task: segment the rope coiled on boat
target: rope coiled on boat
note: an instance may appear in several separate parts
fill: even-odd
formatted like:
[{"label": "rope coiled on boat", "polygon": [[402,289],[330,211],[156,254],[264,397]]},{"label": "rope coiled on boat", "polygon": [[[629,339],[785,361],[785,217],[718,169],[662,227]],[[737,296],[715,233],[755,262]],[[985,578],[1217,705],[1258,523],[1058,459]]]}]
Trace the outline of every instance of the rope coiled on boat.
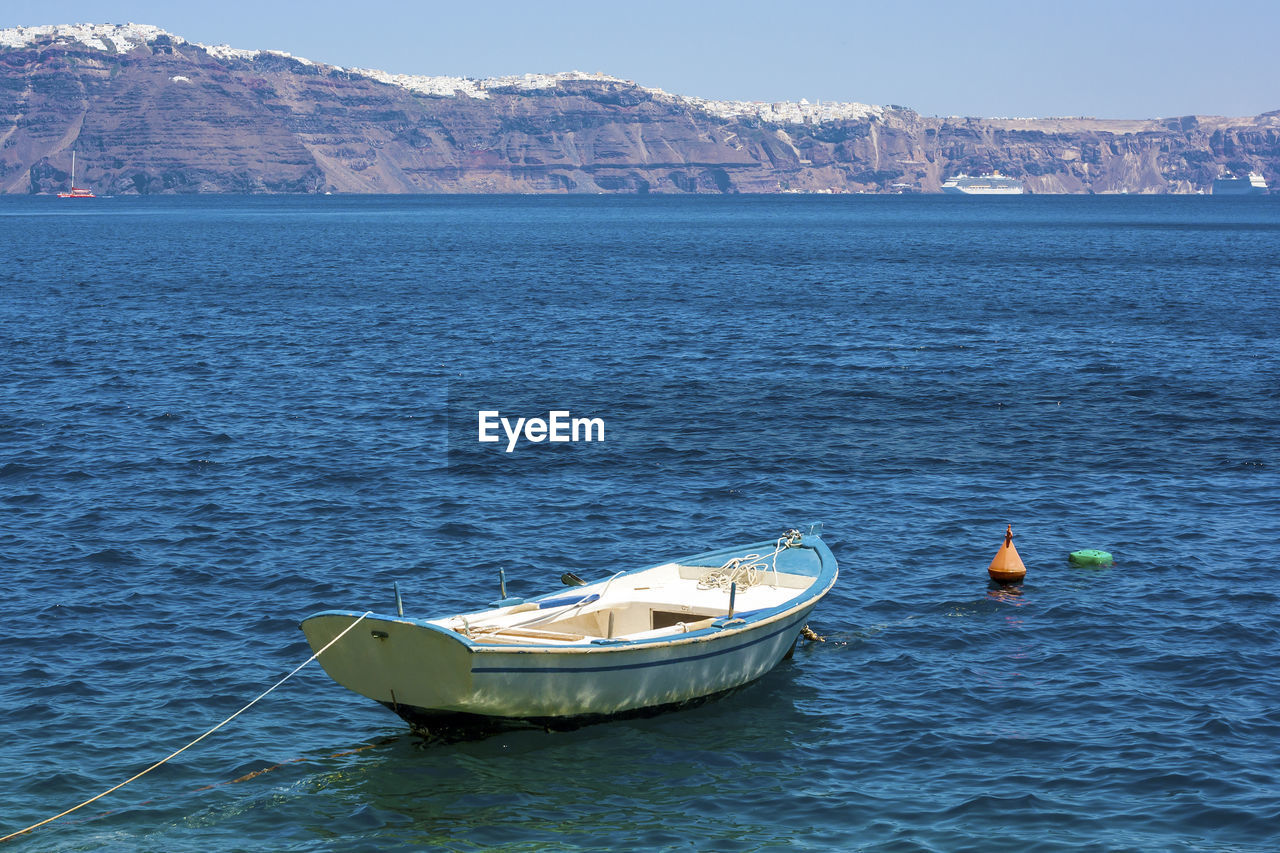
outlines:
[{"label": "rope coiled on boat", "polygon": [[705,573],[698,578],[698,589],[719,589],[728,592],[732,585],[736,585],[738,591],[745,591],[760,582],[760,573],[772,569],[775,587],[778,581],[777,558],[779,553],[789,547],[797,547],[801,542],[802,536],[798,530],[790,529],[775,541],[775,550],[767,557],[757,553],[752,553],[730,559],[724,564]]}]

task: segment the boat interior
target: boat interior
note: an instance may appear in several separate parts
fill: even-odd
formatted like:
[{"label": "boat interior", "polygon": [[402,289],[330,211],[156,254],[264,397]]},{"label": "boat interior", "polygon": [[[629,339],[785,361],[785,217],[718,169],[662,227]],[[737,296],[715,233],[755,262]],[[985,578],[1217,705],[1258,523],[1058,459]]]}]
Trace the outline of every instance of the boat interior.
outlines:
[{"label": "boat interior", "polygon": [[[668,638],[722,624],[730,618],[730,581],[721,568],[670,563],[640,572],[621,574],[600,582],[575,588],[566,595],[520,602],[490,610],[436,620],[432,623],[464,635],[474,643],[508,645],[561,645],[621,642]],[[752,613],[777,607],[793,599],[816,580],[811,576],[764,569],[735,579],[732,619],[749,617]]]}]

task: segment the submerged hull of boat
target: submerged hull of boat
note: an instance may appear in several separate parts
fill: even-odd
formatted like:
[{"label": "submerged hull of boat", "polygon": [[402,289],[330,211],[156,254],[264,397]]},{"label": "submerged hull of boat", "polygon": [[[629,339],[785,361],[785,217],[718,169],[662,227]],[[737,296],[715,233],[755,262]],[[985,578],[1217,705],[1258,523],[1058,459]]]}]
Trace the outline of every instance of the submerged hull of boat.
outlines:
[{"label": "submerged hull of boat", "polygon": [[[339,684],[381,703],[413,722],[443,715],[535,720],[604,716],[678,705],[734,689],[768,673],[790,652],[811,611],[836,581],[836,562],[815,528],[802,537],[716,551],[618,575],[580,588],[566,598],[543,597],[471,614],[429,619],[372,614],[320,656],[321,665]],[[321,649],[363,615],[353,611],[328,611],[308,618],[301,625],[313,649]],[[707,576],[744,557],[753,557],[760,569],[737,595],[732,616],[728,583],[709,587]]]}]

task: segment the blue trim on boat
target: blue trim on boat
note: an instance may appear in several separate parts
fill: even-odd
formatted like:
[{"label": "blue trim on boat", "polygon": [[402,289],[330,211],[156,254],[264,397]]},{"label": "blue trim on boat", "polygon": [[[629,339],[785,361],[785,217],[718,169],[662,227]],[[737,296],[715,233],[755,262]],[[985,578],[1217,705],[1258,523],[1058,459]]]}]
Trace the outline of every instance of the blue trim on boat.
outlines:
[{"label": "blue trim on boat", "polygon": [[678,664],[711,658],[735,652],[766,641],[797,627],[807,619],[807,614],[793,622],[768,634],[738,645],[714,651],[667,660],[652,661],[604,666],[568,667],[472,667],[472,674],[509,674],[514,673],[534,675],[553,673],[591,673],[635,669]]},{"label": "blue trim on boat", "polygon": [[584,597],[580,596],[573,596],[549,599],[534,600],[540,609],[544,609],[572,605],[583,605],[591,603],[599,599],[600,595],[595,592]]}]

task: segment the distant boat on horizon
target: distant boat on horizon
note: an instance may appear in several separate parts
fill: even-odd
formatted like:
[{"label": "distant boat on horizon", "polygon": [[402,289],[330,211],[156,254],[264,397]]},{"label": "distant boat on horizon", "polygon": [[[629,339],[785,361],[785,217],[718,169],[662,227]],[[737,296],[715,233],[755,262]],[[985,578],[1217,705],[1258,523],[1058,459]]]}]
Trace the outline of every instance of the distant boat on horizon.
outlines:
[{"label": "distant boat on horizon", "polygon": [[75,165],[76,153],[73,149],[72,156],[71,181],[70,191],[66,192],[58,192],[57,198],[96,198],[95,194],[88,188],[79,188],[75,186]]},{"label": "distant boat on horizon", "polygon": [[1232,172],[1225,172],[1215,179],[1212,186],[1212,195],[1258,195],[1267,193],[1268,187],[1262,175],[1255,171],[1251,171],[1247,178],[1236,177]]},{"label": "distant boat on horizon", "polygon": [[1023,183],[1018,179],[1001,175],[998,171],[979,176],[971,176],[962,173],[946,180],[941,186],[942,192],[948,194],[983,195],[1007,195],[1024,194]]}]

